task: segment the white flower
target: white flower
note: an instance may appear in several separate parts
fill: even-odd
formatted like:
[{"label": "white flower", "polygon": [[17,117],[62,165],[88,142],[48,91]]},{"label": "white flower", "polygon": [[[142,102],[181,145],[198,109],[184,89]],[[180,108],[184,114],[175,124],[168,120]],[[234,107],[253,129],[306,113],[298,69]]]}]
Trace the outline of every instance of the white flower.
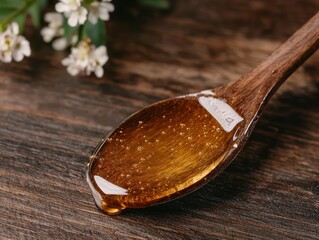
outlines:
[{"label": "white flower", "polygon": [[81,8],[81,0],[60,0],[60,2],[55,5],[56,11],[61,13],[64,12],[69,12],[77,10],[80,6]]},{"label": "white flower", "polygon": [[60,0],[60,2],[56,4],[55,8],[57,12],[64,13],[64,14],[68,19],[68,24],[73,27],[77,26],[79,24],[84,24],[87,19],[87,15],[88,13],[87,9],[81,6],[81,0]]},{"label": "white flower", "polygon": [[48,24],[48,26],[43,28],[40,32],[45,42],[51,42],[53,39],[52,46],[55,50],[61,51],[66,49],[69,45],[74,44],[76,43],[78,39],[77,35],[73,35],[70,39],[65,38],[64,35],[63,22],[63,18],[62,14],[52,12],[54,13],[49,13],[45,14],[44,19]]},{"label": "white flower", "polygon": [[90,75],[92,71],[93,72],[94,72],[97,77],[100,78],[103,76],[104,72],[103,68],[104,64],[108,61],[107,51],[106,46],[101,46],[97,48],[92,50],[89,59],[89,64],[87,68],[87,75]]},{"label": "white flower", "polygon": [[44,15],[44,19],[46,23],[47,22],[50,28],[56,29],[60,29],[63,25],[63,18],[62,14],[54,12],[49,12]]},{"label": "white flower", "polygon": [[84,24],[87,18],[87,16],[88,12],[86,8],[82,7],[80,7],[74,11],[71,11],[68,17],[68,24],[73,27],[77,26],[79,24]]},{"label": "white flower", "polygon": [[14,43],[14,39],[8,35],[5,31],[4,33],[0,33],[0,61],[7,63],[12,61],[12,48]]},{"label": "white flower", "polygon": [[111,2],[111,0],[102,0],[104,1],[100,2],[95,1],[90,4],[88,20],[93,24],[96,24],[98,20],[98,18],[105,21],[109,20],[109,13],[114,11],[114,6]]},{"label": "white flower", "polygon": [[29,57],[31,54],[31,50],[29,41],[26,40],[24,36],[19,35],[15,40],[13,50],[13,57],[15,61],[20,62],[24,57],[25,56]]},{"label": "white flower", "polygon": [[12,23],[8,25],[6,31],[4,31],[11,35],[18,35],[19,33],[19,25],[15,22]]},{"label": "white flower", "polygon": [[31,51],[29,41],[24,37],[20,35],[18,35],[19,33],[19,28],[18,24],[14,22],[7,26],[7,28],[5,32],[0,33],[0,61],[5,62],[11,62],[12,60],[13,59],[18,62],[22,60],[25,56],[29,56],[31,55]]},{"label": "white flower", "polygon": [[51,42],[54,37],[58,37],[63,35],[64,34],[63,25],[63,16],[59,13],[46,13],[44,17],[44,19],[48,24],[48,26],[42,29],[41,32],[40,32],[45,42]]},{"label": "white flower", "polygon": [[81,41],[78,46],[71,49],[71,54],[66,58],[62,60],[62,65],[66,66],[68,71],[70,75],[74,76],[85,70],[88,64],[89,60],[89,56],[90,46],[87,41]]},{"label": "white flower", "polygon": [[56,36],[55,30],[54,32],[54,29],[47,27],[43,28],[40,32],[41,36],[42,34],[43,39],[45,42],[49,42],[53,40],[52,39]]},{"label": "white flower", "polygon": [[52,42],[52,46],[55,50],[60,51],[65,50],[68,46],[76,44],[78,40],[78,36],[76,35],[72,35],[74,36],[71,36],[70,40],[66,39],[65,37],[61,37],[56,39]]},{"label": "white flower", "polygon": [[69,45],[69,44],[66,38],[62,37],[55,39],[52,43],[53,50],[54,49],[58,51],[62,51],[66,49]]},{"label": "white flower", "polygon": [[66,66],[68,71],[70,75],[74,76],[80,73],[86,73],[86,75],[90,75],[93,71],[98,78],[102,77],[104,72],[103,65],[107,62],[108,58],[106,48],[105,46],[101,46],[97,48],[93,45],[90,45],[89,40],[87,39],[80,42],[78,46],[74,48],[72,48],[71,53],[68,57],[62,60],[62,65]]}]

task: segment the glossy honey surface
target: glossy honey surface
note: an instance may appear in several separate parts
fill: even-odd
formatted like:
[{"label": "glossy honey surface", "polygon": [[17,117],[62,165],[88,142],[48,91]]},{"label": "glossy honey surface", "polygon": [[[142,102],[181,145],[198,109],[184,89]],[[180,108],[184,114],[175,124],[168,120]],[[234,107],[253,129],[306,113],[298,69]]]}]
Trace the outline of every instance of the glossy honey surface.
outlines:
[{"label": "glossy honey surface", "polygon": [[[219,122],[211,113],[208,108],[203,106],[199,100],[213,100],[225,105],[222,101],[211,94],[198,94],[177,98],[169,99],[150,106],[138,112],[130,117],[121,124],[102,141],[91,158],[88,169],[87,178],[98,207],[108,214],[116,214],[126,208],[141,208],[164,202],[178,197],[181,193],[185,194],[194,190],[194,186],[202,185],[206,182],[209,175],[231,150],[237,147],[235,135],[239,134],[243,119],[240,119],[228,129]],[[217,109],[213,102],[209,107],[214,111],[221,112],[222,118],[228,115],[221,109]],[[225,119],[230,122],[235,119]]]}]

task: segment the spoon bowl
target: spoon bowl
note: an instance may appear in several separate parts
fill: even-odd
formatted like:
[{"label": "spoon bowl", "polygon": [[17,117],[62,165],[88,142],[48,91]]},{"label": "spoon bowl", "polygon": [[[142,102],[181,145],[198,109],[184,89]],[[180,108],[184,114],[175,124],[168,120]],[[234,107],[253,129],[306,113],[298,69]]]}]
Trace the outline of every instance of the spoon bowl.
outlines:
[{"label": "spoon bowl", "polygon": [[[96,150],[89,165],[89,174],[88,179],[91,183],[92,190],[99,189],[96,193],[97,197],[97,205],[104,211],[116,213],[125,208],[136,208],[148,206],[175,198],[195,190],[217,174],[217,168],[222,170],[227,159],[233,158],[244,130],[244,119],[228,104],[226,99],[219,99],[210,89],[199,93],[173,98],[159,102],[137,112],[122,123],[103,140]],[[103,196],[101,200],[98,195]],[[172,139],[179,139],[173,142]]]},{"label": "spoon bowl", "polygon": [[165,202],[185,195],[195,190],[219,174],[236,156],[241,150],[253,129],[265,105],[276,90],[292,72],[306,60],[319,46],[319,13],[311,19],[286,42],[261,64],[252,71],[231,84],[214,89],[164,100],[149,106],[137,112],[128,118],[104,138],[96,148],[90,158],[87,171],[87,179],[97,205],[101,210],[110,215],[115,215],[127,208],[142,208]]}]

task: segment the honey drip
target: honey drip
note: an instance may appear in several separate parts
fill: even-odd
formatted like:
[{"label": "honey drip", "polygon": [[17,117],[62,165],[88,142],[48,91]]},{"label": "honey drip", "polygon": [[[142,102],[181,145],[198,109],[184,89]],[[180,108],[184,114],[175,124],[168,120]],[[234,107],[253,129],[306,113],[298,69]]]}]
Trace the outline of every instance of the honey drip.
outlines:
[{"label": "honey drip", "polygon": [[[141,208],[168,201],[181,195],[192,191],[208,181],[212,172],[232,149],[237,147],[236,140],[237,136],[241,131],[242,119],[241,118],[226,131],[207,108],[203,107],[199,101],[200,97],[217,99],[213,94],[200,94],[166,100],[150,106],[134,114],[122,123],[101,142],[91,157],[88,167],[87,178],[95,199],[97,206],[106,213],[112,215],[117,214],[126,208]],[[215,107],[215,111],[225,115],[225,121],[231,122],[235,119],[228,119],[224,110]]]}]

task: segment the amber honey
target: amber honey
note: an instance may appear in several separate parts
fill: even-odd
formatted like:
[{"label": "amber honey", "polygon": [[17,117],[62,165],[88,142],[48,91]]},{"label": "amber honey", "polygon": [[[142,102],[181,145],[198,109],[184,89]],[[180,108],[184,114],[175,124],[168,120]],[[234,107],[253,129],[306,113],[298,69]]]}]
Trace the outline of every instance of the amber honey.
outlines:
[{"label": "amber honey", "polygon": [[319,14],[316,14],[260,65],[231,84],[219,87],[211,91],[206,91],[160,102],[143,109],[130,117],[116,128],[95,150],[88,165],[87,178],[97,205],[105,212],[109,214],[116,214],[126,208],[141,208],[164,202],[186,194],[196,189],[215,176],[237,155],[255,126],[264,107],[278,87],[313,53],[319,48],[318,35]]},{"label": "amber honey", "polygon": [[109,214],[116,214],[126,208],[142,208],[173,199],[181,195],[194,190],[194,186],[203,184],[216,166],[218,166],[231,149],[236,147],[236,134],[239,134],[238,130],[242,123],[240,116],[229,112],[224,101],[217,98],[211,93],[207,95],[205,93],[166,100],[150,106],[134,114],[121,124],[102,141],[91,158],[89,165],[87,177],[97,204],[101,210]]}]

